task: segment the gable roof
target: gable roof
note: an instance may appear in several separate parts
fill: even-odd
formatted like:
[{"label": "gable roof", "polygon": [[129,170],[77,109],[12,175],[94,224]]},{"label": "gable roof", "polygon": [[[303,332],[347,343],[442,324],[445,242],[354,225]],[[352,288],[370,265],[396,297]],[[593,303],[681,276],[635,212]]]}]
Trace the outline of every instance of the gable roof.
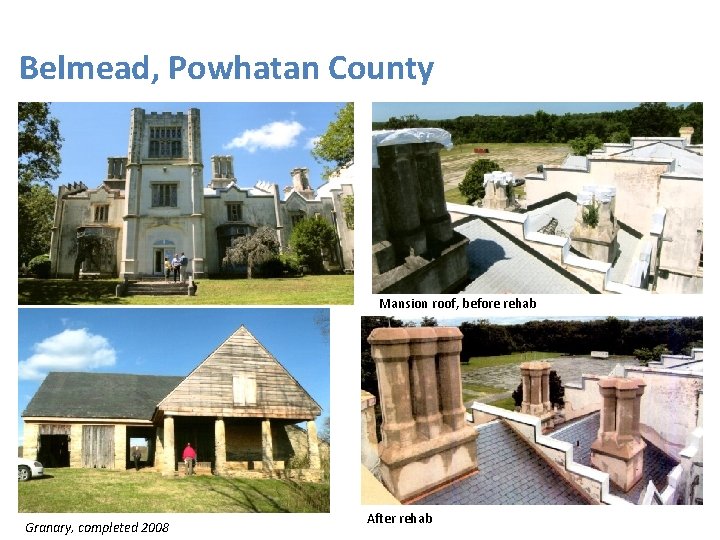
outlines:
[{"label": "gable roof", "polygon": [[23,412],[22,417],[93,418],[102,418],[151,420],[158,402],[184,379],[179,376],[161,376],[103,373],[59,372],[50,372]]},{"label": "gable roof", "polygon": [[[181,415],[237,417],[282,418],[298,421],[314,419],[321,411],[320,407],[280,363],[276,358],[271,355],[245,327],[241,326],[159,403],[158,409],[166,414],[172,413]],[[233,390],[233,377],[251,374],[255,376],[257,398],[253,404],[239,405],[235,403]]]}]

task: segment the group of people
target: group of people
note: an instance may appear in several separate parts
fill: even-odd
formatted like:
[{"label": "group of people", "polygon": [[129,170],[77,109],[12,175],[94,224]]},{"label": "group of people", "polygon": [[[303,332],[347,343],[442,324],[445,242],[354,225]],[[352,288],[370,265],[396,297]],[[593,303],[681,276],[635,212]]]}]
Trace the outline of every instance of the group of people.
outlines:
[{"label": "group of people", "polygon": [[[183,451],[182,458],[185,464],[185,474],[189,476],[194,474],[194,467],[197,456],[196,452],[189,441]],[[142,458],[142,452],[139,446],[134,446],[132,449],[132,457],[136,471],[139,471],[140,467],[140,462]]]},{"label": "group of people", "polygon": [[165,256],[164,265],[166,281],[168,284],[169,282],[171,272],[173,275],[173,282],[178,282],[185,283],[187,280],[187,275],[188,257],[182,252],[179,256],[176,252],[171,262]]}]

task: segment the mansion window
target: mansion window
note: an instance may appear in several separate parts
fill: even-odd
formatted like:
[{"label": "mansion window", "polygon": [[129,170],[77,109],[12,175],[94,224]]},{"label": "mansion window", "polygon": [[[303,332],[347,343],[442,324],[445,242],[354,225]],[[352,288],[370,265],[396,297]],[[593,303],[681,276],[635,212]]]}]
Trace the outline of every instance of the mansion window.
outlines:
[{"label": "mansion window", "polygon": [[179,127],[150,127],[149,153],[149,157],[153,158],[172,157],[170,158],[182,157],[182,129]]},{"label": "mansion window", "polygon": [[227,203],[227,221],[232,222],[237,222],[242,221],[242,203]]},{"label": "mansion window", "polygon": [[94,221],[97,222],[104,223],[108,222],[109,218],[109,205],[98,205],[94,207]]},{"label": "mansion window", "polygon": [[177,184],[152,184],[152,207],[177,207]]},{"label": "mansion window", "polygon": [[297,225],[299,222],[305,218],[305,214],[303,213],[297,213],[295,214],[291,214],[291,221],[293,226]]}]

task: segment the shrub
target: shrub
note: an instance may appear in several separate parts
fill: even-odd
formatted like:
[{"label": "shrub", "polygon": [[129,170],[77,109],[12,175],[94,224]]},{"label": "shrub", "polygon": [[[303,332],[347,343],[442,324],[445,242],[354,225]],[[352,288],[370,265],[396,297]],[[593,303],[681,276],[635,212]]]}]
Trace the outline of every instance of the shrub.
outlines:
[{"label": "shrub", "polygon": [[51,268],[50,256],[46,254],[42,255],[39,255],[30,260],[28,264],[28,272],[38,278],[47,279],[50,275],[50,266]]},{"label": "shrub", "polygon": [[467,171],[463,180],[458,186],[459,191],[466,199],[468,204],[473,204],[474,202],[483,198],[485,193],[484,182],[484,175],[491,172],[501,170],[499,165],[493,161],[485,159],[479,159],[473,163]]},{"label": "shrub", "polygon": [[313,273],[322,273],[324,269],[323,260],[329,257],[335,245],[335,231],[328,221],[321,217],[303,219],[294,226],[289,243],[291,248],[296,255],[301,265],[307,265]]}]

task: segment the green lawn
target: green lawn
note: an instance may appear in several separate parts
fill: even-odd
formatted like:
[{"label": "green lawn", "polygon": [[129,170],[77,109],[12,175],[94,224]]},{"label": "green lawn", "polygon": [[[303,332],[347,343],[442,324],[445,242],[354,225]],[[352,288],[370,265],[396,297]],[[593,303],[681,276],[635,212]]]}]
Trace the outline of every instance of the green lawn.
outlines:
[{"label": "green lawn", "polygon": [[18,483],[18,512],[57,513],[61,512],[110,513],[126,512],[130,513],[207,512],[329,512],[329,483],[315,484],[273,479],[239,479],[210,476],[198,476],[182,478],[166,478],[156,472],[116,471],[97,469],[81,469],[60,468],[45,470],[47,477]]},{"label": "green lawn", "polygon": [[354,279],[352,275],[310,275],[296,278],[242,279],[203,279],[198,281],[197,296],[142,296],[115,298],[116,280],[98,280],[78,281],[54,279],[43,280],[29,279],[18,279],[18,303],[22,305],[60,305],[83,304],[122,305],[303,305],[353,304]]},{"label": "green lawn", "polygon": [[505,409],[511,411],[515,411],[515,403],[513,397],[508,397],[502,399],[490,402],[487,404],[494,406]]},{"label": "green lawn", "polygon": [[549,352],[517,352],[509,355],[505,355],[482,357],[472,357],[468,364],[461,364],[461,371],[466,372],[481,368],[512,364],[519,364],[523,362],[539,360],[561,356],[561,353]]}]

